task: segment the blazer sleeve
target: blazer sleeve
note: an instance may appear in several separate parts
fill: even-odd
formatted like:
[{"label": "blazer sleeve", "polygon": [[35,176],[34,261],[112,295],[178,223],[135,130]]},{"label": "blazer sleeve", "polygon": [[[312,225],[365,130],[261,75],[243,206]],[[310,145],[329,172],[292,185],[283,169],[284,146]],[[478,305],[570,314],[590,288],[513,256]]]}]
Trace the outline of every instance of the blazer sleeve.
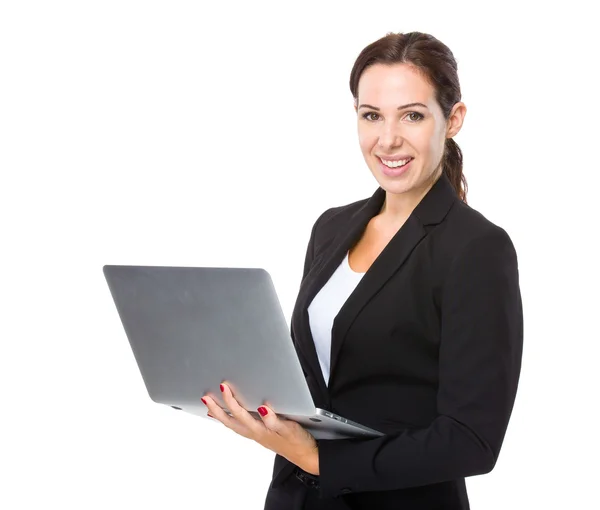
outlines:
[{"label": "blazer sleeve", "polygon": [[497,460],[515,400],[520,371],[523,342],[523,315],[516,253],[511,239],[502,228],[495,226],[484,234],[471,240],[453,260],[443,285],[441,303],[441,334],[439,354],[439,382],[436,418],[428,427],[365,440],[359,438],[318,441],[321,495],[327,497],[354,492],[394,490],[437,483],[486,473],[492,470]]}]

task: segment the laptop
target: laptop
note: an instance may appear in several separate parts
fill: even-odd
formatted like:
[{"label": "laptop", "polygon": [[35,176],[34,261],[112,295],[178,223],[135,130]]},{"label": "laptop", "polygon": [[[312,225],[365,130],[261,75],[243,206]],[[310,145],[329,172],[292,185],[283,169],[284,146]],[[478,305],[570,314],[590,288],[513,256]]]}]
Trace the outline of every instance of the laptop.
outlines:
[{"label": "laptop", "polygon": [[123,326],[149,395],[154,402],[203,417],[207,416],[207,409],[200,399],[207,393],[229,414],[219,388],[221,382],[228,381],[236,399],[250,414],[259,419],[257,408],[265,403],[281,417],[298,422],[317,439],[337,439],[359,437],[379,437],[383,433],[315,406],[285,320],[270,274],[261,268],[183,267],[104,265],[103,271]]}]

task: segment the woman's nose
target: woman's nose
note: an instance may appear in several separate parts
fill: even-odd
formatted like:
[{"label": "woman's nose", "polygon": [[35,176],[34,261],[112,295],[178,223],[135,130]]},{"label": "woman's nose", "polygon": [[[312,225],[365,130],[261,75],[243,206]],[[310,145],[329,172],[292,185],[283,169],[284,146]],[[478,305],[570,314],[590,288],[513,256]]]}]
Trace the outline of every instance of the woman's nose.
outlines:
[{"label": "woman's nose", "polygon": [[383,148],[394,147],[402,144],[402,136],[400,127],[396,125],[390,123],[383,126],[379,134],[378,145]]}]

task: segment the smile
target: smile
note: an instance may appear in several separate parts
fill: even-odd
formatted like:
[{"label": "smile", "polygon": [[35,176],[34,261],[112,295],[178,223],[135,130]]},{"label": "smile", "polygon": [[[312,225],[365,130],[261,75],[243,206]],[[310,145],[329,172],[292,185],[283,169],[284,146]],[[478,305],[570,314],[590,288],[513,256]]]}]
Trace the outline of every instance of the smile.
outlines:
[{"label": "smile", "polygon": [[378,165],[383,174],[389,177],[397,177],[405,173],[409,169],[412,162],[414,158],[404,159],[406,160],[398,161],[394,162],[381,160],[379,157]]},{"label": "smile", "polygon": [[379,158],[382,162],[382,163],[391,168],[396,168],[401,167],[403,166],[414,158],[410,157],[402,160],[389,161],[381,158]]}]

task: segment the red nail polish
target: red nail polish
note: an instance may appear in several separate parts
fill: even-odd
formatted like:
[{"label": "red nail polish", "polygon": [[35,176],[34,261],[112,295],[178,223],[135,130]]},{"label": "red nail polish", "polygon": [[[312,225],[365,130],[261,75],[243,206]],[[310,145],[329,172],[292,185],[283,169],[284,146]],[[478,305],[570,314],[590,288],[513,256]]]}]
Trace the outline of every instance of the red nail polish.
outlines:
[{"label": "red nail polish", "polygon": [[203,398],[201,398],[202,402],[206,405],[207,405],[207,403],[205,399]]},{"label": "red nail polish", "polygon": [[215,418],[209,413],[207,413],[207,417],[208,416],[212,418]]},{"label": "red nail polish", "polygon": [[224,387],[221,383],[220,388],[221,392],[224,392]]},{"label": "red nail polish", "polygon": [[257,409],[260,415],[264,417],[265,416],[269,413],[268,412],[266,408],[262,406]]}]

